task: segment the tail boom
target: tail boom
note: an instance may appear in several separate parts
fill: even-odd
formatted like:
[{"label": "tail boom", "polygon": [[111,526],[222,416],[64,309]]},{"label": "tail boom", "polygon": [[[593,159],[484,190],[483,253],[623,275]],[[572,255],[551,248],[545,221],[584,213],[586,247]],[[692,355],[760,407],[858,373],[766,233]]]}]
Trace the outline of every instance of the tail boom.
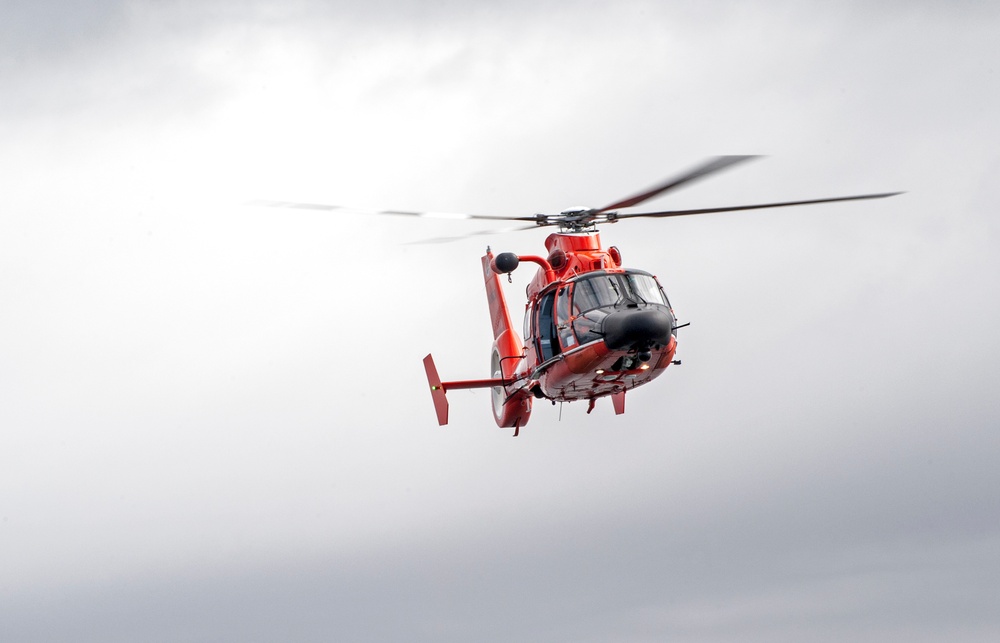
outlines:
[{"label": "tail boom", "polygon": [[439,425],[448,424],[449,409],[446,392],[453,389],[493,388],[492,400],[495,419],[499,427],[514,427],[516,432],[527,423],[531,409],[532,398],[525,388],[524,374],[518,375],[517,368],[523,361],[523,342],[514,329],[499,275],[492,267],[494,256],[488,248],[482,259],[482,267],[494,338],[491,368],[492,378],[443,382],[438,373],[431,354],[427,354],[423,362]]}]

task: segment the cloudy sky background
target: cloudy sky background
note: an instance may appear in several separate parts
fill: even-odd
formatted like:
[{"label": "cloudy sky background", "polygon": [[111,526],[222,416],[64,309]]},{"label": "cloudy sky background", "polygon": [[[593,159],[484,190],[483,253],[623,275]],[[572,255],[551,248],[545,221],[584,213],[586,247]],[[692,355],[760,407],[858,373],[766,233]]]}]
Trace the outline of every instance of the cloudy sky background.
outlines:
[{"label": "cloudy sky background", "polygon": [[[1000,634],[1000,411],[999,191],[1000,11],[993,3],[843,3],[818,9],[797,3],[509,2],[9,2],[0,15],[0,629],[4,641],[651,640],[707,641],[996,640]],[[890,200],[608,225],[602,239],[621,248],[627,264],[658,274],[682,322],[679,367],[628,397],[628,413],[539,405],[517,441],[493,424],[487,391],[452,393],[450,427],[437,428],[420,361],[430,351],[446,379],[487,376],[491,336],[478,263],[484,247],[538,254],[546,231],[488,235],[446,245],[408,245],[414,240],[479,231],[477,223],[246,207],[250,199],[311,201],[355,206],[519,215],[606,204],[717,153],[769,156],[653,202],[657,208],[701,207],[903,190]],[[525,267],[507,293],[518,306],[531,271]]]}]

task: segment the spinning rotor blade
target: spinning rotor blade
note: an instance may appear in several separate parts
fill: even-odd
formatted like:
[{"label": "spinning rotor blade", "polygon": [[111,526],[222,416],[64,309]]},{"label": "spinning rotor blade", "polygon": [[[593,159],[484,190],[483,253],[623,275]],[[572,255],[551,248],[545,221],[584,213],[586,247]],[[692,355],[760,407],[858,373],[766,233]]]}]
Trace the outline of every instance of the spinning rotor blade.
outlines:
[{"label": "spinning rotor blade", "polygon": [[[539,225],[531,225],[529,226],[522,226],[488,230],[483,230],[455,236],[443,237],[438,237],[416,241],[408,242],[404,245],[416,245],[446,243],[462,240],[471,237],[483,235],[491,235],[519,231],[538,229]],[[552,224],[543,224],[547,226]]]},{"label": "spinning rotor blade", "polygon": [[331,211],[340,210],[349,212],[384,215],[421,217],[460,220],[465,219],[512,221],[538,221],[536,216],[521,216],[517,217],[507,216],[476,215],[463,213],[429,212],[394,210],[375,211],[336,205],[296,202],[257,200],[249,203],[249,205],[298,209],[306,209],[324,211]]},{"label": "spinning rotor blade", "polygon": [[641,193],[619,201],[595,211],[601,213],[622,208],[632,207],[672,189],[676,188],[691,182],[727,168],[738,163],[747,161],[759,157],[752,155],[741,155],[737,156],[724,156],[714,157],[680,175],[669,179]]},{"label": "spinning rotor blade", "polygon": [[890,193],[883,193],[796,201],[749,205],[671,211],[636,213],[618,213],[614,215],[614,219],[649,217],[659,218],[735,211],[773,208],[843,201],[874,199],[884,198],[901,194],[903,192],[894,192]]}]

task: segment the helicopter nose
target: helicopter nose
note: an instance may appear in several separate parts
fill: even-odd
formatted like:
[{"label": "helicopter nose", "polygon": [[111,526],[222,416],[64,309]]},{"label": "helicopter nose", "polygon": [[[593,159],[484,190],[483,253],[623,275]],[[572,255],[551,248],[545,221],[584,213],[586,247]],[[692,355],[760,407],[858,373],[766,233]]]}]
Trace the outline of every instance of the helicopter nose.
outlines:
[{"label": "helicopter nose", "polygon": [[646,347],[656,344],[666,345],[669,341],[672,333],[674,322],[673,316],[666,310],[655,308],[618,310],[606,317],[603,322],[603,331],[606,345],[613,350],[617,350],[642,345]]}]

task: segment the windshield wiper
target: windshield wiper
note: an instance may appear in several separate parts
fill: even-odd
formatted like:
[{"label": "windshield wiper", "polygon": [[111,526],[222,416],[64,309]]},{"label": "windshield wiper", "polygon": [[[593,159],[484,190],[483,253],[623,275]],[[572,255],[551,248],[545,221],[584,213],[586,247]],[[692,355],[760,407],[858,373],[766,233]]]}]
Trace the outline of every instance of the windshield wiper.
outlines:
[{"label": "windshield wiper", "polygon": [[619,301],[622,297],[619,291],[614,278],[615,277],[609,276],[608,279],[612,289]]}]

